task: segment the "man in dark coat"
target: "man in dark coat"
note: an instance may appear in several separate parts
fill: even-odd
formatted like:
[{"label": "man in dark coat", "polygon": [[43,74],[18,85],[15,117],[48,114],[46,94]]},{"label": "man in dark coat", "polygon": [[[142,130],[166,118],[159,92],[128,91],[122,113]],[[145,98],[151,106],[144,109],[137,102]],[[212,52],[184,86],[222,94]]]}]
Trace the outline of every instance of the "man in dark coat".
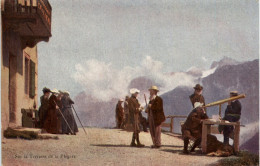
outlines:
[{"label": "man in dark coat", "polygon": [[61,125],[60,120],[61,114],[60,114],[58,109],[60,109],[58,105],[59,101],[58,102],[59,91],[57,89],[53,89],[55,90],[52,90],[52,94],[49,100],[49,108],[48,110],[46,119],[44,123],[44,128],[48,133],[57,134],[61,133]]},{"label": "man in dark coat", "polygon": [[204,119],[208,119],[208,117],[204,109],[202,108],[203,104],[204,103],[195,102],[194,105],[195,108],[191,111],[182,127],[182,134],[184,141],[184,148],[183,152],[187,154],[189,153],[188,150],[188,148],[189,140],[194,138],[195,140],[194,144],[191,150],[192,153],[198,145],[200,145],[202,133],[202,122]]},{"label": "man in dark coat", "polygon": [[65,120],[66,118],[67,124],[63,118],[62,119],[62,132],[63,134],[67,134],[76,135],[76,132],[78,132],[78,128],[73,114],[72,107],[71,105],[74,104],[74,101],[70,98],[69,93],[68,91],[64,91],[63,94],[63,96],[61,100],[63,108],[62,107],[62,112],[64,116]]},{"label": "man in dark coat", "polygon": [[122,106],[122,103],[125,101],[122,99],[120,99],[117,104],[116,107],[116,111],[115,109],[116,115],[116,119],[117,127],[119,130],[122,126],[124,117],[124,110]]},{"label": "man in dark coat", "polygon": [[40,128],[43,128],[44,122],[46,118],[46,116],[49,106],[49,99],[51,92],[51,90],[45,87],[42,91],[43,91],[43,95],[40,98],[41,105],[39,109],[39,116],[40,124]]},{"label": "man in dark coat", "polygon": [[193,88],[195,89],[194,93],[190,96],[189,97],[193,107],[194,109],[194,103],[197,102],[203,103],[203,106],[205,106],[205,100],[202,94],[203,88],[200,84],[195,84],[197,85]]},{"label": "man in dark coat", "polygon": [[148,132],[147,127],[147,119],[144,117],[143,116],[141,112],[139,113],[139,117],[140,125],[141,125],[144,132]]},{"label": "man in dark coat", "polygon": [[[238,122],[240,120],[241,112],[242,107],[240,102],[238,101],[240,100],[235,100],[233,101],[228,103],[227,107],[225,111],[225,115],[223,119],[224,120],[226,120],[230,122]],[[228,144],[229,146],[229,137],[232,132],[233,132],[234,128],[233,126],[228,125],[226,126],[220,126],[220,132],[221,132],[223,128],[224,142],[223,140],[224,144]],[[238,95],[238,92],[236,91],[231,91],[230,93],[230,97],[234,97]]]},{"label": "man in dark coat", "polygon": [[159,91],[157,87],[155,86],[153,86],[149,89],[150,93],[150,99],[148,107],[146,110],[147,114],[148,112],[149,125],[150,133],[152,138],[153,144],[151,147],[152,148],[160,148],[161,144],[161,123],[165,121],[165,117],[163,107],[163,101],[161,97],[157,96],[157,94]]},{"label": "man in dark coat", "polygon": [[[134,120],[132,122],[131,120],[134,130],[132,138],[132,142],[131,142],[130,146],[144,147],[144,145],[140,143],[139,137],[140,129],[139,113],[143,110],[143,106],[142,108],[137,98],[138,95],[140,91],[138,89],[134,88],[129,90],[131,91],[129,92],[133,95],[129,98],[128,102],[129,110],[130,119]],[[137,144],[135,142],[136,140]]]},{"label": "man in dark coat", "polygon": [[125,98],[124,105],[124,109],[123,107],[124,111],[124,115],[123,124],[122,125],[124,129],[126,129],[128,124],[129,124],[129,111],[128,104],[129,96],[126,96]]}]

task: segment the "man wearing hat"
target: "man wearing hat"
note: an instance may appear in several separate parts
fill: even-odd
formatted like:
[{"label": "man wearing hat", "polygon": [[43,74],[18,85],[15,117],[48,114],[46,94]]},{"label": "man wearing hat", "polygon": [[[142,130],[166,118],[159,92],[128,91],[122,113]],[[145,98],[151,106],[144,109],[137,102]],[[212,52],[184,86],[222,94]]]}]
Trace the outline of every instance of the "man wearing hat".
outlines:
[{"label": "man wearing hat", "polygon": [[165,121],[165,117],[163,107],[163,101],[161,97],[157,96],[157,94],[159,91],[158,87],[157,86],[153,86],[149,89],[150,93],[150,99],[148,107],[146,110],[146,112],[148,112],[149,125],[151,137],[152,137],[153,145],[152,144],[151,148],[160,148],[161,144],[161,123]]},{"label": "man wearing hat", "polygon": [[195,148],[200,145],[202,133],[202,122],[204,119],[208,119],[208,117],[205,111],[202,106],[203,106],[203,103],[197,102],[194,103],[194,108],[188,116],[185,122],[182,126],[182,135],[184,142],[184,148],[183,153],[188,154],[188,148],[189,140],[193,138],[195,139],[194,145],[193,146],[191,150],[191,152],[194,152]]},{"label": "man wearing hat", "polygon": [[[133,127],[134,131],[133,132],[132,141],[130,145],[131,146],[144,147],[144,145],[140,143],[139,136],[140,131],[139,124],[140,126],[139,117],[139,112],[143,110],[143,108],[138,101],[137,97],[140,92],[138,89],[134,88],[132,89],[130,89],[130,93],[132,94],[128,101],[129,111],[130,118],[130,122],[132,122]],[[137,144],[135,142],[136,140]]]},{"label": "man wearing hat", "polygon": [[205,100],[202,94],[203,87],[199,84],[195,84],[197,85],[194,87],[193,87],[195,91],[193,92],[195,93],[190,96],[189,97],[193,107],[194,107],[194,103],[197,102],[203,103],[204,106],[205,104]]},{"label": "man wearing hat", "polygon": [[49,99],[51,92],[52,91],[48,88],[44,87],[42,91],[43,91],[43,95],[40,98],[41,105],[39,109],[39,116],[40,124],[40,128],[43,128],[44,122],[46,118],[47,110],[48,112],[49,103]]},{"label": "man wearing hat", "polygon": [[129,122],[129,111],[128,104],[129,96],[127,96],[125,97],[124,106],[124,115],[123,124],[123,128],[126,129]]},{"label": "man wearing hat", "polygon": [[124,115],[124,110],[122,106],[122,104],[124,101],[125,100],[121,99],[119,100],[118,101],[118,102],[116,106],[115,113],[116,111],[116,122],[117,126],[115,126],[119,129],[122,127]]},{"label": "man wearing hat", "polygon": [[[240,120],[241,112],[242,107],[240,102],[238,101],[240,100],[229,101],[227,107],[225,111],[225,115],[223,119],[224,120],[226,120],[230,122],[236,122]],[[229,138],[230,134],[233,132],[234,127],[232,126],[223,126],[222,129],[223,127],[224,143],[225,144],[229,144]],[[231,91],[230,93],[230,97],[233,97],[238,96],[238,92],[236,91]],[[221,129],[220,130],[221,132]]]}]

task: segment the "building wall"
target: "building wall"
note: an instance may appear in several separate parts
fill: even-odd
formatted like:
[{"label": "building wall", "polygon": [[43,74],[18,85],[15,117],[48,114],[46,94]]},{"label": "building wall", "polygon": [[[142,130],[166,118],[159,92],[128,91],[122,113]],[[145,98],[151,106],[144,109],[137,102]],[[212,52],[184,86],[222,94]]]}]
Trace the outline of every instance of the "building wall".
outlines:
[{"label": "building wall", "polygon": [[[38,107],[37,95],[38,83],[38,64],[37,47],[31,48],[26,48],[22,51],[22,46],[19,34],[12,31],[2,32],[2,48],[1,81],[1,102],[2,130],[5,130],[9,126],[22,126],[21,119],[22,115],[21,113],[21,109],[24,108],[26,109],[33,108],[35,102],[37,109]],[[16,83],[16,104],[15,117],[16,119],[14,123],[9,123],[9,112],[10,108],[9,101],[9,68],[10,70],[9,61],[9,57],[11,53],[15,57],[17,64],[15,77]],[[35,63],[35,94],[34,98],[29,98],[29,94],[25,94],[25,53],[27,53],[32,61]]]},{"label": "building wall", "polygon": [[[23,68],[23,73],[25,73],[25,54],[29,55],[30,56],[30,60],[34,62],[36,64],[35,75],[35,94],[34,98],[32,98],[28,95],[30,94],[25,94],[25,74],[21,75],[18,76],[17,80],[19,83],[17,89],[18,92],[17,93],[18,102],[17,102],[19,114],[21,113],[21,109],[24,108],[26,109],[33,108],[35,102],[36,106],[37,109],[38,107],[37,95],[38,87],[38,66],[38,59],[37,50],[37,46],[36,46],[32,48],[30,48],[28,47],[23,50],[23,62],[22,62],[24,67]],[[19,118],[20,120],[22,119],[20,118]],[[19,123],[20,125],[22,124],[20,123]]]},{"label": "building wall", "polygon": [[[22,58],[17,59],[19,58],[17,57],[22,57],[22,56],[21,44],[19,35],[15,33],[10,31],[7,31],[2,33],[3,42],[2,43],[3,46],[1,47],[3,48],[2,53],[1,75],[1,111],[2,125],[2,129],[6,129],[8,127],[9,123],[9,55],[12,54],[15,56],[16,56],[17,62],[17,67],[21,61]],[[18,73],[15,74],[18,75]]]}]

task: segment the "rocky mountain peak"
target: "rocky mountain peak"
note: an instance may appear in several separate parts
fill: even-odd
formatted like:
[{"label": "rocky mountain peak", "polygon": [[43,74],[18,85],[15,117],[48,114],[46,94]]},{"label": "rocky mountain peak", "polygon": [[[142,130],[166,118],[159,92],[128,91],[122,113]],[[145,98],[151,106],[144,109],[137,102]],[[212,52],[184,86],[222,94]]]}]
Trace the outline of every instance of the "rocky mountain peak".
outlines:
[{"label": "rocky mountain peak", "polygon": [[220,61],[213,61],[210,68],[212,69],[212,68],[225,66],[226,65],[236,65],[242,63],[234,59],[224,56]]}]

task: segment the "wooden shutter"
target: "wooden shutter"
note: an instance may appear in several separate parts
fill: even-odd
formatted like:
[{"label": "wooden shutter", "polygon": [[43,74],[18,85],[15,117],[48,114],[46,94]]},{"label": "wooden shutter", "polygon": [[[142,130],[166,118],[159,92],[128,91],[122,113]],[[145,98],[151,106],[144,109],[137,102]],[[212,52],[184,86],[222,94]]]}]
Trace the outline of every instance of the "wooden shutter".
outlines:
[{"label": "wooden shutter", "polygon": [[30,83],[29,94],[31,98],[34,98],[35,94],[35,63],[32,61],[30,61]]}]

